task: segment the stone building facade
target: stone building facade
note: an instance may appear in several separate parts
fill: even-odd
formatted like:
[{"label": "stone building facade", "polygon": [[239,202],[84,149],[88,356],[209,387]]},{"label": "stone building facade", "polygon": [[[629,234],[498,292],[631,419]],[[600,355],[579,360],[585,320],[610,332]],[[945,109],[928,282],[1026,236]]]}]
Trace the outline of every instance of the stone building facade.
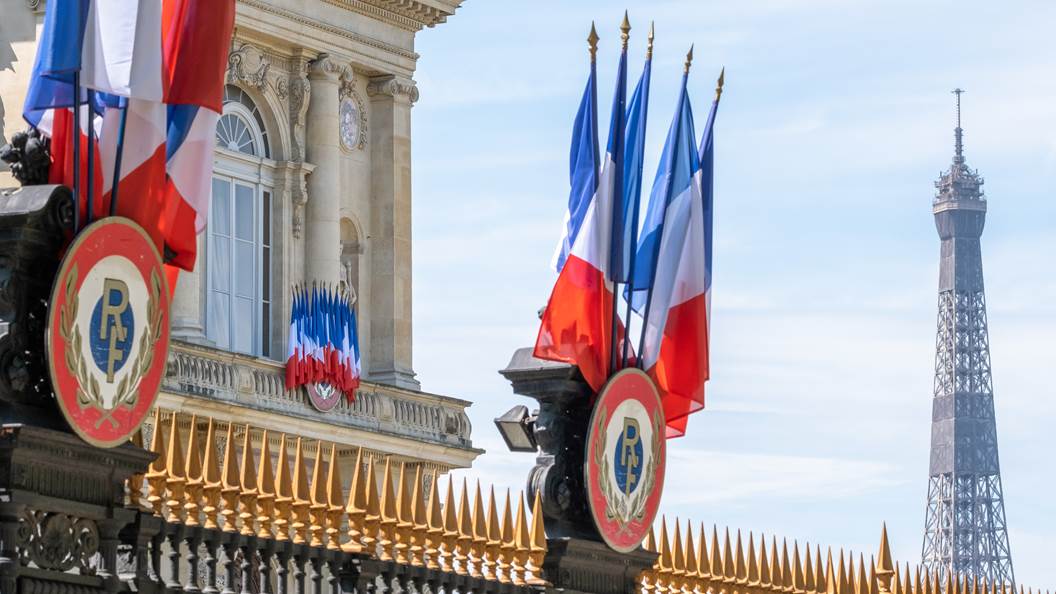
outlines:
[{"label": "stone building facade", "polygon": [[[198,265],[193,273],[181,273],[172,312],[174,342],[159,407],[225,423],[242,423],[336,443],[347,451],[361,445],[373,452],[441,471],[468,466],[480,452],[472,446],[465,401],[421,391],[412,360],[411,111],[419,95],[413,76],[416,66],[415,35],[453,15],[462,0],[238,0],[234,35],[231,43],[223,112],[218,126],[209,227],[199,238]],[[325,413],[313,409],[302,390],[287,392],[282,381],[293,285],[318,283],[347,287],[356,293],[364,380],[356,399]],[[0,0],[0,146],[24,126],[21,113],[47,0]],[[0,187],[16,185],[10,174],[0,169]]]}]

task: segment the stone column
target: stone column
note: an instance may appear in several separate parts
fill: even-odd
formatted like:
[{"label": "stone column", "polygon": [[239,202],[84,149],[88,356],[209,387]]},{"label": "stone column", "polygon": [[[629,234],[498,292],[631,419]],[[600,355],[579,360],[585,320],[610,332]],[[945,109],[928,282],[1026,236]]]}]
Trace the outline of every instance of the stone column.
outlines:
[{"label": "stone column", "polygon": [[309,66],[310,95],[306,123],[306,159],[316,167],[308,178],[308,198],[306,207],[305,244],[305,266],[306,280],[336,283],[340,278],[340,160],[338,111],[339,103],[339,68],[336,62],[326,54],[322,54]]},{"label": "stone column", "polygon": [[370,333],[370,379],[405,388],[420,389],[412,367],[411,223],[411,106],[419,97],[414,81],[387,75],[372,78],[367,88],[371,106],[371,160],[372,164],[370,241],[371,255],[369,266],[371,285],[369,299]]},{"label": "stone column", "polygon": [[198,255],[194,270],[190,272],[180,271],[172,303],[171,312],[172,323],[171,328],[173,337],[194,342],[201,342],[205,340],[203,317],[204,288],[202,282],[203,276],[202,271],[207,267],[205,246],[206,236],[204,232],[198,236],[197,250]]}]

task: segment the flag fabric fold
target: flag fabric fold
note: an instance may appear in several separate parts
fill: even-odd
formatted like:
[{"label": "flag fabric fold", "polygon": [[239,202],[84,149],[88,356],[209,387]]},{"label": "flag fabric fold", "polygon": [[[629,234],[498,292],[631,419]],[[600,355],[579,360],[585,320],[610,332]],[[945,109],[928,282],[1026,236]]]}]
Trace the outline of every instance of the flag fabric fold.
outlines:
[{"label": "flag fabric fold", "polygon": [[344,392],[349,400],[354,400],[356,390],[360,384],[361,372],[356,315],[352,303],[337,292],[330,289],[315,287],[310,292],[305,288],[295,290],[291,308],[285,376],[286,389],[292,390],[304,385],[314,383],[326,383]]}]

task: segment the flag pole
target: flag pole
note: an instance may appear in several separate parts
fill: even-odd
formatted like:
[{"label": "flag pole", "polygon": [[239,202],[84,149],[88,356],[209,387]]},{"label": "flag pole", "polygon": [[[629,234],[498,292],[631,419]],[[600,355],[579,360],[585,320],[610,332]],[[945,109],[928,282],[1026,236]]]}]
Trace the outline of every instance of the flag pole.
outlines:
[{"label": "flag pole", "polygon": [[93,217],[94,185],[94,163],[95,153],[93,145],[94,133],[94,104],[95,92],[92,88],[88,88],[86,101],[87,109],[87,138],[86,181],[87,185],[86,192],[86,210],[85,225],[91,224]]},{"label": "flag pole", "polygon": [[[647,291],[646,304],[643,313],[643,324],[639,339],[639,346],[637,354],[637,367],[641,370],[644,366],[644,351],[645,339],[648,327],[658,263],[666,220],[666,215],[671,197],[672,187],[669,180],[665,190],[663,214],[657,234],[656,248],[653,255],[653,262],[650,281]],[[682,88],[679,105],[676,114],[677,119],[676,124],[675,146],[678,146],[681,134],[681,121],[684,97],[690,69],[693,57],[693,46],[691,46],[686,58]]]},{"label": "flag pole", "polygon": [[[614,157],[618,157],[618,162],[614,172],[614,183],[616,191],[612,193],[614,207],[617,200],[622,202],[624,190],[623,185],[623,162],[625,150],[624,144],[626,112],[626,75],[622,83],[622,88],[618,86],[617,90],[618,96],[622,97],[622,101],[617,102],[616,108],[620,110],[620,116],[619,121],[623,129],[617,130],[615,138],[617,143]],[[610,224],[610,257],[609,267],[614,279],[613,284],[611,317],[609,377],[617,371],[618,329],[618,288],[620,283],[615,280],[616,276],[612,261],[614,253],[612,249],[612,239],[615,235],[617,219],[614,215]],[[621,33],[622,48],[621,61],[625,67],[627,50],[631,29],[627,10],[620,27]],[[610,131],[610,139],[614,133]]]},{"label": "flag pole", "polygon": [[73,233],[76,235],[80,227],[79,200],[80,181],[80,148],[79,144],[80,124],[80,69],[73,71],[73,93],[74,97],[73,106],[73,128],[71,136],[72,142],[73,164]]},{"label": "flag pole", "polygon": [[127,120],[128,104],[128,99],[121,98],[119,106],[121,111],[115,160],[114,170],[111,188],[111,198],[109,208],[109,215],[113,216],[116,214],[121,166],[124,145]]},{"label": "flag pole", "polygon": [[[629,339],[631,319],[631,302],[634,290],[634,272],[636,264],[639,218],[639,210],[637,203],[632,214],[630,245],[630,252],[628,266],[629,273],[626,288],[627,293],[625,313],[626,326],[625,331],[625,338],[622,345],[621,369],[626,367],[628,362]],[[651,23],[647,41],[646,64],[648,68],[652,58],[655,32],[655,23]],[[646,106],[649,89],[645,88]]]}]

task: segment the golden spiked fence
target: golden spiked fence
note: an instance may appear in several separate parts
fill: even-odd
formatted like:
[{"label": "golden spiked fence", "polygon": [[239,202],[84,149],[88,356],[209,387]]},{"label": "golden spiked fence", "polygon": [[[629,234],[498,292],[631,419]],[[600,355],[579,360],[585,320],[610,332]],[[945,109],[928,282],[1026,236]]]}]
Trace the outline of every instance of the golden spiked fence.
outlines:
[{"label": "golden spiked fence", "polygon": [[[651,531],[643,546],[658,554],[655,564],[639,576],[639,586],[644,594],[1016,594],[1011,585],[942,574],[906,564],[903,571],[892,559],[886,527],[882,528],[878,553],[866,562],[864,555],[845,554],[842,549],[834,555],[830,547],[823,558],[820,546],[799,548],[798,542],[793,542],[791,553],[787,542],[772,537],[768,548],[765,537],[760,537],[757,549],[752,532],[744,543],[740,530],[733,539],[728,528],[720,541],[718,530],[713,527],[709,536],[701,524],[694,540],[692,527],[688,522],[683,533],[680,521],[674,521],[673,532],[669,532],[666,521],[661,519],[659,539]],[[1020,585],[1019,594],[1033,594],[1033,590],[1025,590]]]},{"label": "golden spiked fence", "polygon": [[[130,506],[142,511],[133,529],[123,536],[134,558],[134,578],[141,591],[162,591],[245,592],[321,592],[323,579],[329,583],[327,591],[369,591],[379,579],[382,589],[510,593],[545,585],[539,573],[547,548],[538,495],[528,510],[524,496],[498,498],[490,487],[486,501],[479,482],[473,490],[464,482],[457,498],[451,480],[441,494],[437,475],[372,457],[358,449],[348,492],[343,487],[337,445],[279,434],[276,456],[272,454],[273,432],[230,424],[222,431],[213,421],[162,414],[159,409],[148,449],[158,455],[146,474],[130,478],[127,491]],[[254,454],[253,436],[260,437],[259,453]]]}]

